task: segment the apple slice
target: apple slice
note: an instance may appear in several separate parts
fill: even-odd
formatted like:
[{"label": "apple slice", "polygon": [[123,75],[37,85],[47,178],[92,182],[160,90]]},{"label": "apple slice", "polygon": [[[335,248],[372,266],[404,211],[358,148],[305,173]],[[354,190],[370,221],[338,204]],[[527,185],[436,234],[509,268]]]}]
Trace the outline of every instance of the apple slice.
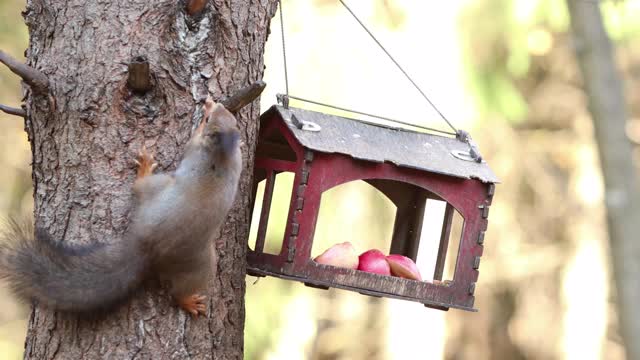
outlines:
[{"label": "apple slice", "polygon": [[422,278],[420,274],[419,270],[413,260],[407,257],[402,255],[393,254],[386,257],[386,261],[388,262],[390,269],[392,275],[399,277],[415,280],[422,281]]},{"label": "apple slice", "polygon": [[382,275],[390,275],[390,269],[389,264],[386,260],[385,255],[380,251],[376,249],[366,251],[359,256],[359,264],[357,269],[359,270]]},{"label": "apple slice", "polygon": [[321,264],[329,265],[352,269],[357,269],[359,262],[358,256],[354,247],[350,242],[345,242],[336,244],[326,250],[320,255],[315,258],[314,261]]}]

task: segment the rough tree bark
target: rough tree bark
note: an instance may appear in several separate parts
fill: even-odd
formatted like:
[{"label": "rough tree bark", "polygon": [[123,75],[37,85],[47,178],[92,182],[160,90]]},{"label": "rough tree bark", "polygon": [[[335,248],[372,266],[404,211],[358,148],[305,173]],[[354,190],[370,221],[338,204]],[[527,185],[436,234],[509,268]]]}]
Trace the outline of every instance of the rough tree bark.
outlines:
[{"label": "rough tree bark", "polygon": [[595,132],[605,184],[605,195],[610,245],[617,296],[619,321],[628,359],[640,359],[640,313],[637,308],[640,298],[640,243],[638,239],[638,222],[640,218],[640,182],[633,165],[632,152],[632,145],[625,133],[625,127],[628,116],[626,110],[622,82],[617,72],[611,43],[604,28],[599,1],[567,0],[575,42],[575,50],[577,59],[582,72]]},{"label": "rough tree bark", "polygon": [[[270,20],[276,10],[276,0],[237,0],[79,1],[28,0],[24,15],[30,34],[26,63],[47,76],[48,90],[25,85],[26,126],[33,153],[33,176],[36,223],[64,242],[108,242],[118,238],[127,228],[132,197],[130,191],[135,171],[132,159],[143,144],[155,153],[161,170],[171,170],[180,158],[183,146],[202,115],[200,107],[209,92],[215,100],[223,98],[237,89],[263,78],[263,54]],[[210,282],[208,317],[194,320],[170,304],[168,295],[152,291],[142,291],[126,306],[104,316],[88,319],[35,307],[30,317],[25,353],[25,359],[163,359],[167,358],[222,359],[241,359],[243,354],[244,291],[246,238],[250,221],[249,185],[259,109],[255,101],[236,114],[243,132],[245,169],[237,201],[223,230],[223,241],[218,243],[219,260],[217,276]]]}]

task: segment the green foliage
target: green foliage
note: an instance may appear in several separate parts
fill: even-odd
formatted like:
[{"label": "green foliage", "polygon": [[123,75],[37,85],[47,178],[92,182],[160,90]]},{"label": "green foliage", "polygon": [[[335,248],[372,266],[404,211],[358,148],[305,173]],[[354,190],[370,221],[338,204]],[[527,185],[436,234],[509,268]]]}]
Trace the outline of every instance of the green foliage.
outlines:
[{"label": "green foliage", "polygon": [[499,117],[515,122],[523,121],[527,113],[527,103],[518,89],[517,81],[527,76],[530,68],[531,56],[541,55],[554,45],[550,32],[565,31],[568,25],[568,16],[563,2],[547,0],[479,0],[465,10],[461,18],[460,31],[466,75],[471,92],[475,96],[480,117]]},{"label": "green foliage", "polygon": [[246,303],[245,340],[245,349],[244,358],[248,360],[259,359],[263,359],[270,349],[272,345],[276,343],[280,336],[280,329],[282,325],[282,315],[287,313],[282,311],[287,301],[294,294],[293,287],[294,283],[270,277],[260,278],[247,277],[246,284],[247,289],[245,299]]},{"label": "green foliage", "polygon": [[[527,100],[523,98],[520,88],[520,81],[530,76],[532,57],[543,56],[557,46],[557,35],[566,33],[569,27],[569,19],[565,2],[554,0],[478,0],[468,7],[462,15],[459,29],[468,84],[475,99],[480,118],[501,118],[513,122],[522,122],[528,114]],[[604,1],[601,5],[608,32],[614,41],[622,42],[631,40],[640,34],[640,22],[635,21],[640,15],[640,1]]]},{"label": "green foliage", "polygon": [[20,11],[24,6],[24,1],[14,0],[2,0],[0,3],[0,45],[5,50],[22,50],[25,48],[28,41],[28,36],[27,29],[20,15]]},{"label": "green foliage", "polygon": [[601,8],[603,15],[606,28],[610,37],[615,41],[620,43],[629,42],[636,39],[640,33],[640,22],[637,21],[640,15],[640,1],[636,0],[610,0],[602,3]]},{"label": "green foliage", "polygon": [[[28,43],[28,34],[27,29],[20,15],[20,10],[24,5],[24,1],[12,0],[0,0],[0,49],[9,53],[13,56],[18,58],[22,58],[22,54]],[[19,79],[3,66],[0,69],[0,98],[6,96],[18,97],[19,92]]]}]

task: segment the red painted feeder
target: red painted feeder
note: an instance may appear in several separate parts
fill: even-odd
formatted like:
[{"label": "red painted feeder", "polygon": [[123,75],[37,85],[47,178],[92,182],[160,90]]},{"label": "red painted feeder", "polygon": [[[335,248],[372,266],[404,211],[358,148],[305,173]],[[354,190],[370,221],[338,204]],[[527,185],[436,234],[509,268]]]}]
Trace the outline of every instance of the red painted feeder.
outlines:
[{"label": "red painted feeder", "polygon": [[[498,180],[486,163],[473,156],[469,143],[459,138],[447,137],[369,123],[302,109],[276,105],[262,115],[255,162],[254,183],[254,200],[260,181],[265,181],[263,201],[260,217],[254,249],[248,251],[248,274],[256,276],[270,276],[302,282],[312,287],[345,289],[368,295],[401,299],[419,302],[429,307],[445,310],[452,308],[474,311],[474,295],[490,206]],[[387,196],[397,207],[393,235],[388,253],[405,255],[416,262],[427,199],[446,202],[436,263],[432,282],[419,281],[320,264],[310,258],[322,194],[338,185],[357,180],[365,181]],[[279,254],[263,252],[276,174],[284,172],[295,173],[285,231]],[[464,220],[459,241],[457,260],[451,281],[441,281],[450,240],[452,218],[456,210]]]}]

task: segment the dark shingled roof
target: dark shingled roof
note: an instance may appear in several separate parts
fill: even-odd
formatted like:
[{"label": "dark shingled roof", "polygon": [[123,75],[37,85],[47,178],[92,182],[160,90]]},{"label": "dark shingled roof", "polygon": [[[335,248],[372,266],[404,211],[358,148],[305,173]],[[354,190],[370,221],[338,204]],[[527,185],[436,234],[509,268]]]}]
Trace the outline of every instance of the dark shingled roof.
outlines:
[{"label": "dark shingled roof", "polygon": [[[354,158],[376,162],[388,162],[401,167],[413,168],[456,177],[478,179],[486,183],[496,183],[500,181],[485,162],[481,163],[459,159],[453,156],[452,151],[458,150],[468,152],[469,148],[467,144],[452,138],[379,125],[318,112],[289,107],[289,110],[275,104],[267,113],[277,111],[287,124],[292,133],[304,147],[323,153],[338,153],[348,155]],[[317,132],[298,129],[292,122],[292,115],[304,122],[311,122],[320,126],[321,130]]]}]

